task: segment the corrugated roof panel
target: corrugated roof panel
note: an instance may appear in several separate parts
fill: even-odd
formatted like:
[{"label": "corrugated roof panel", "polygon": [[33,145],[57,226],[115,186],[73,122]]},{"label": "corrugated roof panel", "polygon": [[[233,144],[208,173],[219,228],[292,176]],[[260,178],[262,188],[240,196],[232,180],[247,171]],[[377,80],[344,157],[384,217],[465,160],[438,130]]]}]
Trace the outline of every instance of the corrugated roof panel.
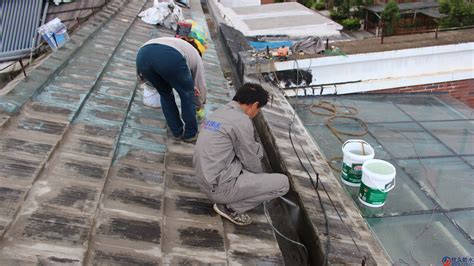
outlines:
[{"label": "corrugated roof panel", "polygon": [[40,23],[40,18],[43,1],[35,0],[23,0],[19,1],[13,0],[2,0],[0,4],[0,61],[12,60],[15,59],[20,58],[30,53],[32,45],[36,45],[36,41],[32,42],[37,34],[36,30]]}]

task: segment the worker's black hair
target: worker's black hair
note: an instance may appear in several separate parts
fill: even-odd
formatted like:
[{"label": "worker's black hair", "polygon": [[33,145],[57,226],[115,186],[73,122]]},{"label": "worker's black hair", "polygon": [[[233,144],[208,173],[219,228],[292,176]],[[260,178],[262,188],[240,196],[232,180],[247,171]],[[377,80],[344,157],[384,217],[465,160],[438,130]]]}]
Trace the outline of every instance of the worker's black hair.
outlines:
[{"label": "worker's black hair", "polygon": [[250,105],[256,102],[259,102],[258,107],[260,108],[266,105],[268,101],[269,95],[269,93],[258,84],[252,83],[245,83],[239,88],[237,92],[233,98],[233,100],[238,102],[242,104],[245,104]]}]

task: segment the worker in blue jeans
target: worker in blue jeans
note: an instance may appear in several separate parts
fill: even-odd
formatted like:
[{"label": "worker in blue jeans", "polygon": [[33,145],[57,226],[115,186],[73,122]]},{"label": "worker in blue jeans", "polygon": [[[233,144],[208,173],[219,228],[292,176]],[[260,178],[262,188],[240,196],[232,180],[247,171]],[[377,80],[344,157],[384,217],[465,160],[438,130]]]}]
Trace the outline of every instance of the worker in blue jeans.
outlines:
[{"label": "worker in blue jeans", "polygon": [[[196,117],[196,108],[201,106],[205,103],[206,95],[206,87],[204,79],[204,69],[201,57],[202,53],[199,49],[199,46],[194,43],[194,39],[190,38],[183,39],[171,37],[161,37],[149,41],[142,46],[137,55],[136,62],[138,74],[155,87],[160,95],[162,109],[168,125],[175,140],[182,140],[188,143],[195,143],[197,138],[198,128]],[[177,106],[173,92],[173,87],[177,92],[181,101],[181,117]]]}]

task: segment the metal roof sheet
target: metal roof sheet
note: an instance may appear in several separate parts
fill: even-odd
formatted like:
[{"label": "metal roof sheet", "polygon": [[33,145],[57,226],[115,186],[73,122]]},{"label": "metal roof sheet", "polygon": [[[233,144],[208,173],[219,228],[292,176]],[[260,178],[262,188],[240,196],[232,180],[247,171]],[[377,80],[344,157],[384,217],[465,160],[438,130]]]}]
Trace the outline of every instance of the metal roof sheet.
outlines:
[{"label": "metal roof sheet", "polygon": [[[402,11],[419,10],[424,9],[428,9],[440,6],[437,2],[433,1],[421,1],[419,2],[405,3],[401,3],[397,4],[401,12]],[[364,8],[373,12],[378,13],[383,11],[386,5],[387,4],[381,4],[379,5],[375,5],[366,7]]]}]

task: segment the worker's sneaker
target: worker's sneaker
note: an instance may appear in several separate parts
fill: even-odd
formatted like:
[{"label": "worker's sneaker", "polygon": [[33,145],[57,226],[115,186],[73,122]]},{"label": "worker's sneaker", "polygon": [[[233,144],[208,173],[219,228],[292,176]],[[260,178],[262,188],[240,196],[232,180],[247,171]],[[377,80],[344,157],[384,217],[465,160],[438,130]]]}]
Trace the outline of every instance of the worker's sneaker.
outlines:
[{"label": "worker's sneaker", "polygon": [[187,143],[196,143],[198,135],[196,133],[196,135],[190,138],[184,138],[183,141]]},{"label": "worker's sneaker", "polygon": [[223,204],[215,204],[214,203],[213,208],[218,214],[227,219],[235,224],[240,225],[249,225],[252,221],[251,217],[245,213],[238,213],[227,207]]}]

